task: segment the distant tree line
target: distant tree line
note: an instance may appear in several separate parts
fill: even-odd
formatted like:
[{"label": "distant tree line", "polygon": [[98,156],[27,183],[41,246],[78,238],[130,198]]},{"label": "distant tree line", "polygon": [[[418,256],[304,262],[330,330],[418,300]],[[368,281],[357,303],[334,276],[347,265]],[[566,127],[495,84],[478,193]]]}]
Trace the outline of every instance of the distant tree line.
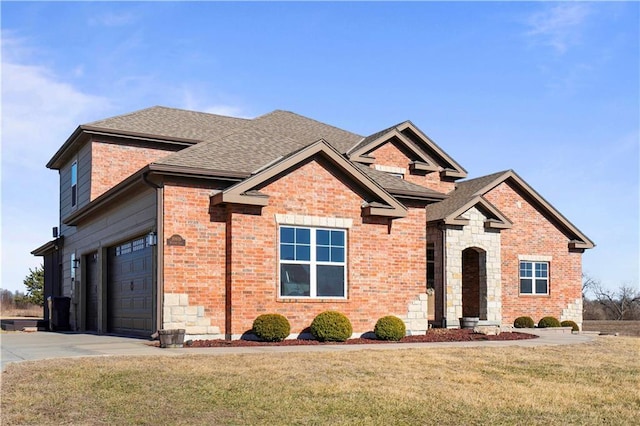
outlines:
[{"label": "distant tree line", "polygon": [[44,269],[42,265],[34,269],[29,268],[29,273],[22,282],[26,288],[26,293],[18,291],[12,292],[6,289],[0,289],[0,304],[3,309],[15,308],[19,309],[23,309],[27,308],[31,305],[43,306],[44,300]]},{"label": "distant tree line", "polygon": [[640,291],[627,283],[623,284],[616,289],[612,290],[604,288],[600,281],[583,273],[583,282],[582,286],[583,300],[583,320],[640,320]]}]

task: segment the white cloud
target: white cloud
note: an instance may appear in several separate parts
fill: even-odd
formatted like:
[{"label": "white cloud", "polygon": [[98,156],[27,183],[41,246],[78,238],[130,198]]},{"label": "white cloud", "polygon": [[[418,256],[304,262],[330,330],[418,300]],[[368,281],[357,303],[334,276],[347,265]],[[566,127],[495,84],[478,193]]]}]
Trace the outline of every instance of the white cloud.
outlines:
[{"label": "white cloud", "polygon": [[527,20],[527,25],[529,29],[526,34],[535,42],[551,46],[557,53],[562,54],[566,52],[569,47],[579,42],[581,29],[591,11],[588,5],[584,3],[562,3],[551,6],[545,6],[545,9],[530,16]]},{"label": "white cloud", "polygon": [[45,164],[79,124],[101,116],[109,107],[109,102],[104,98],[84,93],[61,79],[50,69],[30,63],[34,52],[20,40],[10,37],[3,33],[2,46],[2,137],[2,266],[0,287],[12,290],[23,290],[22,281],[29,268],[39,264],[41,260],[30,255],[30,251],[51,239],[51,226],[58,226],[58,183],[57,172],[45,169]]},{"label": "white cloud", "polygon": [[214,114],[242,118],[252,118],[240,107],[221,103],[217,104],[209,105],[201,100],[198,96],[194,95],[194,90],[183,88],[182,93],[182,101],[180,108],[196,111],[199,111]]}]

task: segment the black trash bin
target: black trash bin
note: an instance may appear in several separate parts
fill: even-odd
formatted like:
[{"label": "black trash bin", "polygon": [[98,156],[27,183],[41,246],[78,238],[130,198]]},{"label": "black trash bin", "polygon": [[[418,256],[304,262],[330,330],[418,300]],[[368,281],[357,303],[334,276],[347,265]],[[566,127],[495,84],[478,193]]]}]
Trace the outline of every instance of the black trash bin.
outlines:
[{"label": "black trash bin", "polygon": [[52,298],[51,315],[51,328],[53,331],[66,330],[70,330],[70,310],[71,298],[67,297],[57,296]]}]

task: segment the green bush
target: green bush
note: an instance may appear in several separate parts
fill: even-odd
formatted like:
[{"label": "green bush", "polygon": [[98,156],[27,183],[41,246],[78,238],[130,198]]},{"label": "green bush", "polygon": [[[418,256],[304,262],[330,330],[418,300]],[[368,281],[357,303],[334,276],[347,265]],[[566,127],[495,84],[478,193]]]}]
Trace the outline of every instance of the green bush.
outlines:
[{"label": "green bush", "polygon": [[267,341],[281,341],[290,335],[290,323],[285,316],[278,314],[263,314],[256,318],[253,323],[253,333],[262,340]]},{"label": "green bush", "polygon": [[572,331],[579,331],[579,326],[574,321],[568,320],[566,320],[561,322],[561,326],[564,327],[572,327]]},{"label": "green bush", "polygon": [[561,325],[559,320],[554,317],[550,316],[546,316],[548,317],[543,317],[538,323],[538,328],[539,328],[560,327]]},{"label": "green bush", "polygon": [[342,313],[335,311],[326,311],[317,315],[311,323],[310,330],[315,339],[322,341],[338,341],[342,342],[347,340],[352,334],[352,326],[348,318]]},{"label": "green bush", "polygon": [[404,337],[406,332],[406,327],[404,323],[400,318],[393,316],[385,316],[377,320],[374,328],[374,332],[377,338],[381,340],[389,340],[398,341]]},{"label": "green bush", "polygon": [[534,320],[531,317],[527,316],[523,316],[516,318],[514,322],[514,327],[517,328],[533,328],[535,324]]}]

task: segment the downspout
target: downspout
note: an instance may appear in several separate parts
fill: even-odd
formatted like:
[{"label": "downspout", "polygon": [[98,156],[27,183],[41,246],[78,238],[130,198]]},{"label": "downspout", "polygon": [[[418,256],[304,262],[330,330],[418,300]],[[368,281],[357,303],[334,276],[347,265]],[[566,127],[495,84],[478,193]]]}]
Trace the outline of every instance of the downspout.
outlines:
[{"label": "downspout", "polygon": [[142,181],[152,188],[156,190],[156,225],[157,243],[155,248],[156,274],[156,327],[155,333],[163,328],[163,291],[164,287],[163,283],[164,271],[163,251],[164,233],[164,189],[162,185],[155,184],[148,179],[149,171],[142,174]]},{"label": "downspout", "polygon": [[447,311],[447,269],[446,246],[446,225],[441,226],[442,238],[441,256],[442,262],[442,291],[443,305],[442,328],[447,328],[447,317],[446,319]]}]

